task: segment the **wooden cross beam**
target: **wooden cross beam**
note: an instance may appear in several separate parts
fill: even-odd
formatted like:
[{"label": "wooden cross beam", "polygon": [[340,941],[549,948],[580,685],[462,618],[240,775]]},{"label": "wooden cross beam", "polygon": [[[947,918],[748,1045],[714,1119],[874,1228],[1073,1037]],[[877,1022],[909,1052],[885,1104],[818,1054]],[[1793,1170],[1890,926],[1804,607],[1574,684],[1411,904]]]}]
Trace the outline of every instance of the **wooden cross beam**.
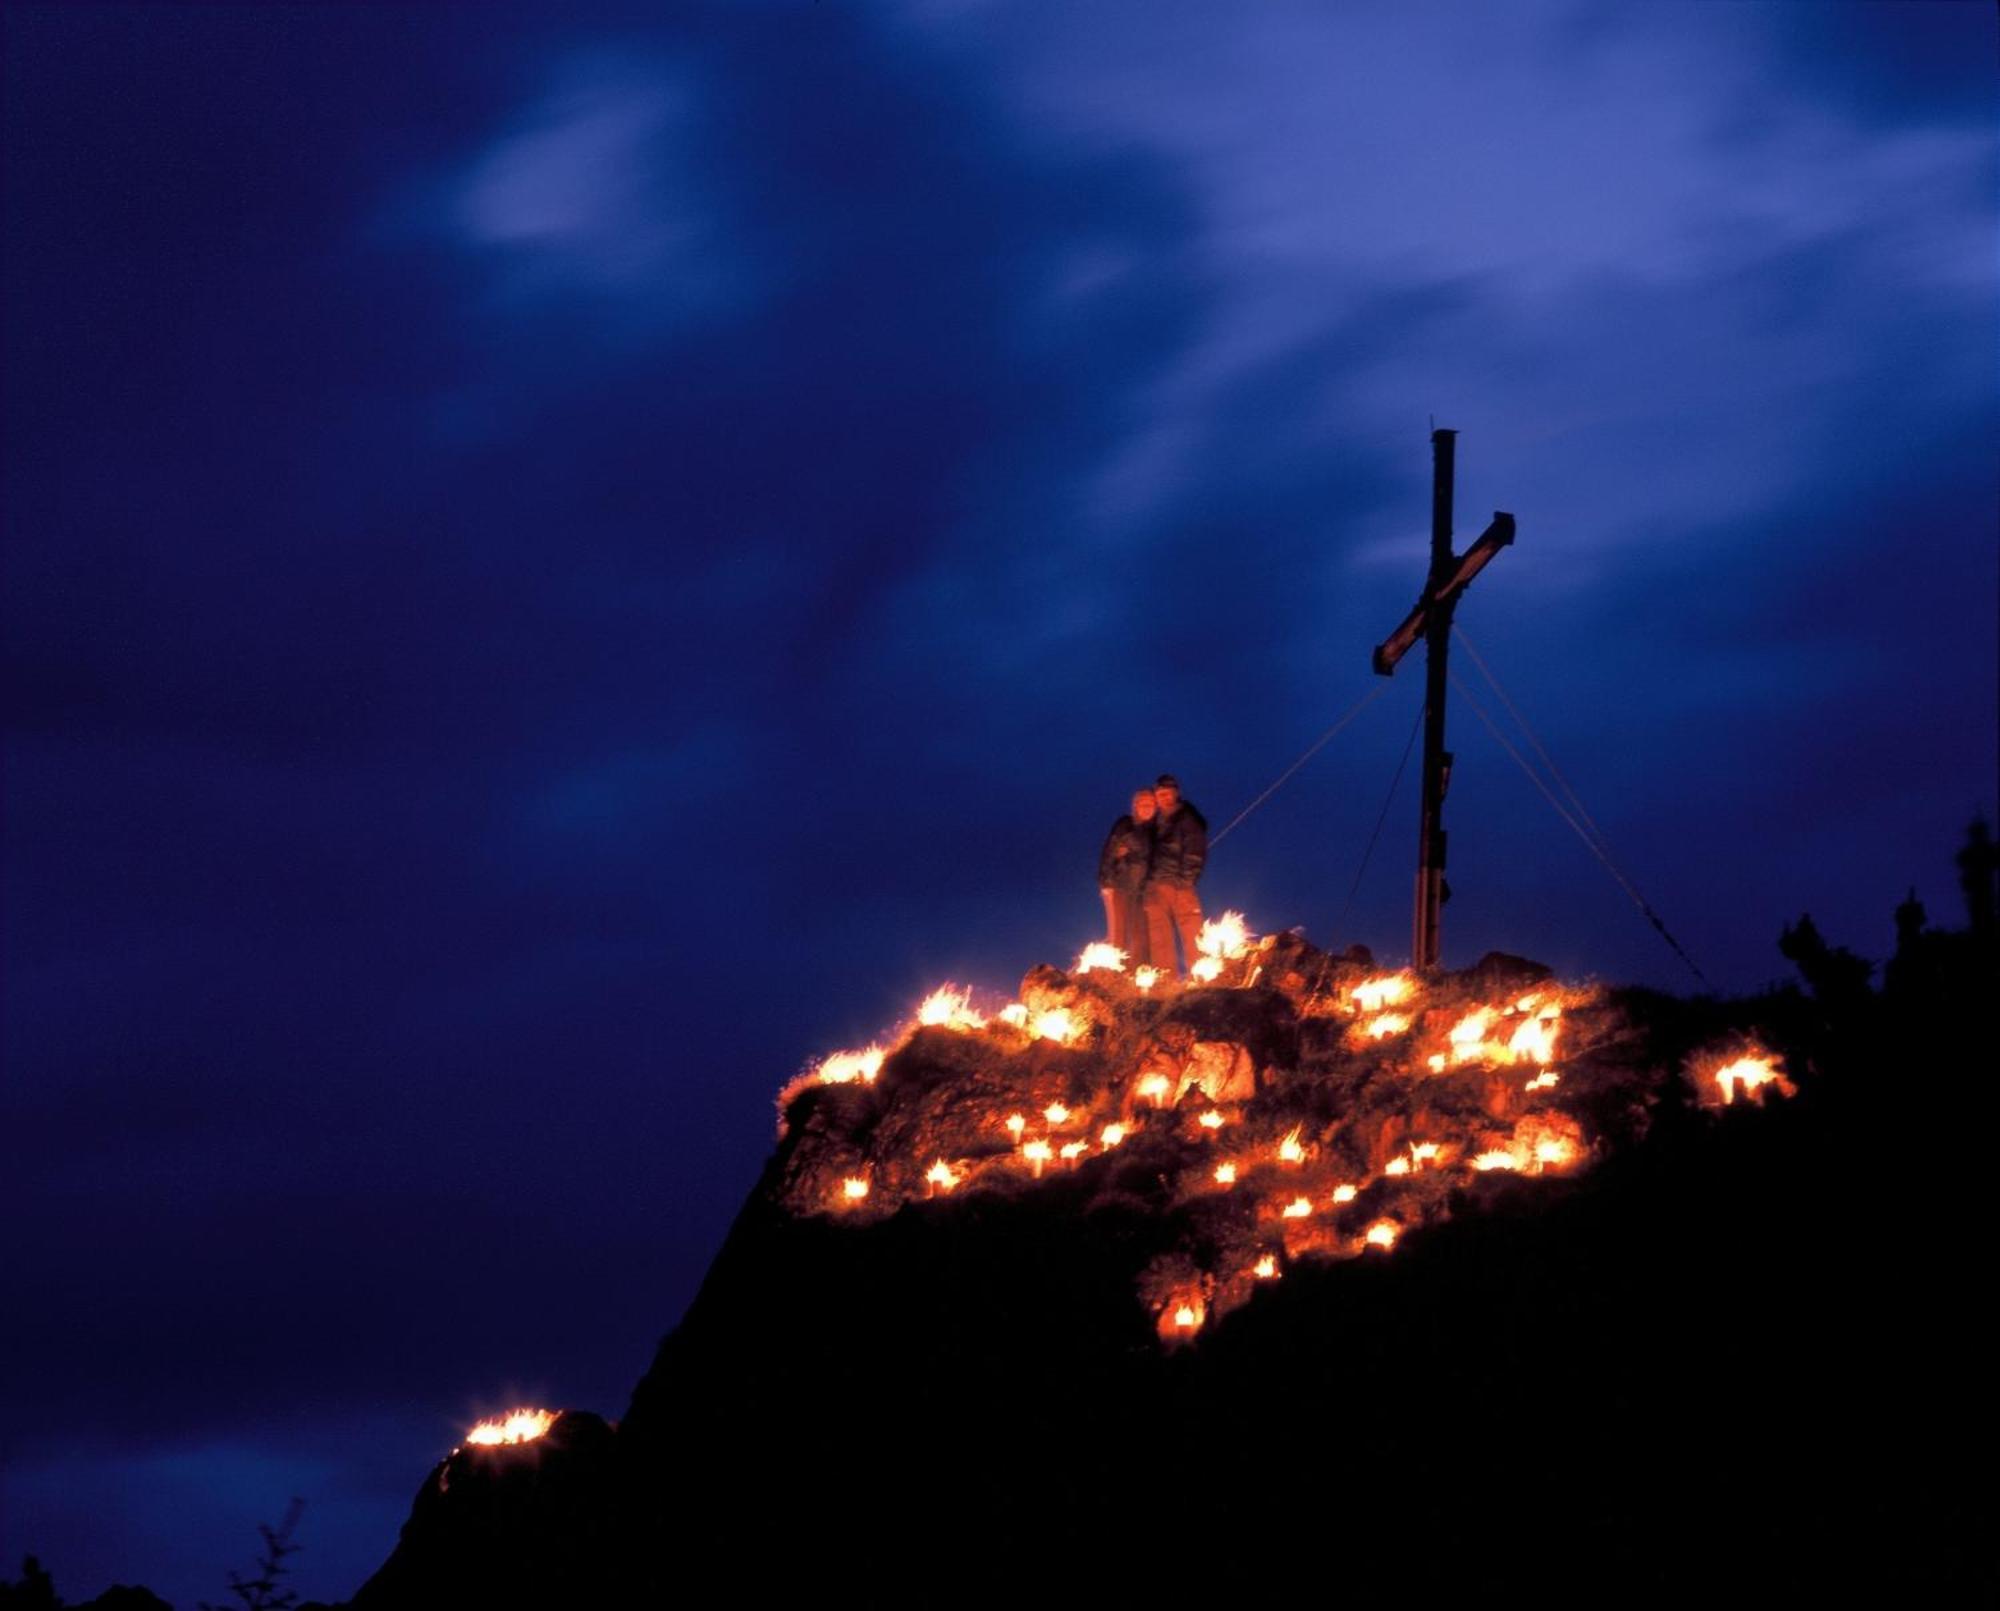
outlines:
[{"label": "wooden cross beam", "polygon": [[1446,837],[1442,824],[1442,808],[1453,757],[1444,749],[1447,652],[1454,608],[1473,579],[1516,534],[1513,515],[1496,511],[1489,527],[1462,556],[1451,549],[1455,431],[1439,429],[1432,432],[1434,459],[1433,516],[1430,569],[1423,594],[1404,621],[1373,653],[1374,671],[1391,676],[1397,663],[1421,637],[1427,645],[1427,669],[1423,779],[1413,930],[1412,965],[1428,973],[1439,966],[1441,907],[1450,894],[1444,879]]}]

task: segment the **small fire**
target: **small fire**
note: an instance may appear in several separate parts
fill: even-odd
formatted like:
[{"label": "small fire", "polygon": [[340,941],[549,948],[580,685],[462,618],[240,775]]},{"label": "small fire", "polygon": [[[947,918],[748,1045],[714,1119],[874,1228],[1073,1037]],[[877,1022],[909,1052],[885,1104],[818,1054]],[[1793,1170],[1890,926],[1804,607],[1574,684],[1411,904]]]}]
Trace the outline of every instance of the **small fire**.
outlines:
[{"label": "small fire", "polygon": [[1088,1142],[1081,1140],[1077,1140],[1064,1144],[1059,1150],[1060,1157],[1065,1160],[1073,1160],[1083,1154],[1088,1148]]},{"label": "small fire", "polygon": [[1197,949],[1206,957],[1231,960],[1241,957],[1247,948],[1250,939],[1243,913],[1226,910],[1220,917],[1204,923],[1197,937]]},{"label": "small fire", "polygon": [[820,1083],[837,1085],[858,1082],[873,1083],[877,1077],[885,1057],[883,1047],[872,1045],[863,1050],[837,1052],[824,1059],[815,1071],[815,1076]]},{"label": "small fire", "polygon": [[1571,1143],[1561,1137],[1541,1140],[1536,1143],[1534,1155],[1537,1163],[1543,1166],[1559,1166],[1570,1162],[1575,1154]]},{"label": "small fire", "polygon": [[1343,1183],[1335,1187],[1332,1193],[1332,1202],[1336,1204],[1343,1204],[1351,1202],[1357,1197],[1359,1188],[1355,1184]]},{"label": "small fire", "polygon": [[1025,1117],[1021,1114],[1015,1113],[1009,1115],[1004,1122],[1004,1126],[1018,1139],[1024,1131],[1026,1122]]},{"label": "small fire", "polygon": [[1412,978],[1405,972],[1360,982],[1353,988],[1352,999],[1361,1011],[1378,1013],[1386,1006],[1402,1003],[1411,996],[1414,986]]},{"label": "small fire", "polygon": [[1199,1125],[1206,1129],[1213,1130],[1220,1129],[1224,1122],[1224,1115],[1218,1110],[1210,1109],[1201,1114],[1198,1120]]},{"label": "small fire", "polygon": [[1080,976],[1095,970],[1123,972],[1128,957],[1124,951],[1106,942],[1099,941],[1087,945],[1080,955],[1073,972]]},{"label": "small fire", "polygon": [[1203,955],[1195,960],[1191,965],[1189,971],[1192,978],[1203,983],[1211,983],[1219,977],[1223,968],[1223,961],[1215,956]]},{"label": "small fire", "polygon": [[1160,977],[1160,970],[1150,965],[1143,965],[1135,970],[1133,977],[1135,986],[1142,991],[1149,991]]},{"label": "small fire", "polygon": [[924,1178],[928,1184],[940,1190],[948,1192],[956,1188],[961,1182],[962,1176],[952,1168],[944,1159],[940,1158],[927,1171]]},{"label": "small fire", "polygon": [[1387,1175],[1399,1177],[1407,1175],[1411,1172],[1411,1164],[1409,1159],[1403,1156],[1399,1156],[1390,1160],[1384,1169]]},{"label": "small fire", "polygon": [[1434,1142],[1420,1142],[1412,1145],[1410,1151],[1412,1160],[1419,1164],[1437,1161],[1441,1151],[1441,1144]]},{"label": "small fire", "polygon": [[1213,1177],[1217,1183],[1225,1187],[1232,1186],[1238,1179],[1238,1166],[1233,1162],[1224,1162],[1217,1165],[1213,1172]]},{"label": "small fire", "polygon": [[1255,1278],[1266,1280],[1277,1278],[1279,1273],[1276,1255],[1267,1252],[1257,1259],[1252,1268],[1252,1274]]},{"label": "small fire", "polygon": [[1471,1160],[1473,1169],[1481,1171],[1502,1170],[1519,1170],[1522,1166],[1521,1158],[1513,1152],[1505,1150],[1493,1150],[1478,1154]]},{"label": "small fire", "polygon": [[1039,1179],[1044,1165],[1052,1160],[1054,1155],[1052,1147],[1046,1140],[1037,1139],[1025,1143],[1021,1150],[1023,1155],[1032,1165],[1035,1177]]},{"label": "small fire", "polygon": [[1029,1022],[1028,1008],[1020,1002],[1012,1002],[1002,1009],[998,1015],[1002,1021],[1016,1028],[1027,1029]]},{"label": "small fire", "polygon": [[1544,1069],[1526,1084],[1524,1090],[1552,1089],[1560,1082],[1560,1076],[1551,1069]]},{"label": "small fire", "polygon": [[1283,1137],[1277,1149],[1277,1156],[1280,1161],[1288,1163],[1301,1163],[1306,1155],[1299,1139],[1302,1127],[1296,1126]]},{"label": "small fire", "polygon": [[1202,1323],[1204,1311],[1203,1306],[1194,1302],[1185,1302],[1175,1307],[1172,1318],[1172,1324],[1178,1331],[1191,1332],[1199,1328]]},{"label": "small fire", "polygon": [[1732,1104],[1739,1090],[1747,1097],[1760,1092],[1767,1086],[1773,1086],[1783,1095],[1793,1095],[1795,1088],[1782,1074],[1777,1057],[1754,1053],[1736,1057],[1715,1069],[1712,1076],[1724,1105]]},{"label": "small fire", "polygon": [[502,1417],[482,1421],[467,1433],[464,1443],[473,1446],[519,1445],[538,1439],[547,1433],[557,1418],[557,1413],[539,1409],[517,1409]]},{"label": "small fire", "polygon": [[918,1012],[919,1025],[930,1027],[940,1026],[963,1030],[976,1030],[985,1027],[985,1018],[970,1007],[970,990],[946,985],[934,991],[922,1003]]},{"label": "small fire", "polygon": [[1407,1016],[1386,1012],[1374,1018],[1365,1025],[1364,1033],[1369,1039],[1380,1040],[1407,1032],[1411,1022]]},{"label": "small fire", "polygon": [[1171,1090],[1171,1082],[1165,1074],[1153,1073],[1145,1076],[1138,1082],[1137,1093],[1141,1096],[1153,1100],[1157,1106],[1164,1103]]},{"label": "small fire", "polygon": [[1450,1061],[1457,1063],[1475,1060],[1487,1054],[1486,1031],[1496,1015],[1490,1007],[1480,1007],[1465,1017],[1449,1031],[1448,1038],[1451,1044]]},{"label": "small fire", "polygon": [[1062,1044],[1070,1044],[1081,1038],[1086,1026],[1068,1007],[1055,1007],[1036,1014],[1032,1022],[1032,1031],[1035,1036]]},{"label": "small fire", "polygon": [[1531,1060],[1545,1066],[1553,1061],[1558,1009],[1549,1007],[1540,1015],[1523,1021],[1514,1031],[1507,1044],[1507,1050],[1515,1061]]},{"label": "small fire", "polygon": [[850,1176],[844,1178],[842,1184],[842,1193],[844,1201],[855,1202],[863,1200],[869,1195],[870,1183],[865,1177]]},{"label": "small fire", "polygon": [[1070,1108],[1057,1101],[1044,1109],[1043,1116],[1051,1125],[1060,1125],[1066,1122],[1070,1117]]},{"label": "small fire", "polygon": [[1312,1211],[1312,1204],[1307,1197],[1299,1196],[1284,1206],[1281,1212],[1283,1218],[1294,1219],[1308,1217]]},{"label": "small fire", "polygon": [[1124,1125],[1117,1123],[1112,1123],[1104,1126],[1100,1133],[1100,1144],[1107,1149],[1119,1146],[1129,1133]]},{"label": "small fire", "polygon": [[1401,1233],[1401,1227],[1396,1221],[1389,1219],[1382,1219],[1371,1224],[1365,1234],[1364,1240],[1367,1245],[1387,1250],[1393,1248]]}]

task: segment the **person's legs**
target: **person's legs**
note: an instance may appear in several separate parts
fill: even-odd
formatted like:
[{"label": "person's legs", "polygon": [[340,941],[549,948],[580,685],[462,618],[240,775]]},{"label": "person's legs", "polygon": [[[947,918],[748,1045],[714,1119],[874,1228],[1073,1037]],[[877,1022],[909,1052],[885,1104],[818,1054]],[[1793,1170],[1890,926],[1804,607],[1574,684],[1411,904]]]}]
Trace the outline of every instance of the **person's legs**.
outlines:
[{"label": "person's legs", "polygon": [[1106,935],[1108,943],[1115,947],[1123,948],[1125,942],[1123,937],[1125,914],[1123,898],[1118,891],[1107,887],[1100,887],[1100,893],[1105,907]]},{"label": "person's legs", "polygon": [[1139,893],[1135,891],[1119,892],[1116,898],[1120,907],[1120,927],[1124,938],[1113,942],[1126,952],[1128,965],[1133,968],[1147,964],[1152,956],[1146,920]]},{"label": "person's legs", "polygon": [[1191,968],[1198,955],[1197,942],[1203,918],[1198,896],[1192,886],[1181,886],[1172,888],[1169,909],[1174,927],[1178,934],[1184,959],[1184,968]]},{"label": "person's legs", "polygon": [[1174,970],[1174,925],[1169,910],[1170,893],[1165,887],[1148,885],[1143,895],[1142,902],[1149,958],[1155,959],[1151,965],[1171,974]]}]

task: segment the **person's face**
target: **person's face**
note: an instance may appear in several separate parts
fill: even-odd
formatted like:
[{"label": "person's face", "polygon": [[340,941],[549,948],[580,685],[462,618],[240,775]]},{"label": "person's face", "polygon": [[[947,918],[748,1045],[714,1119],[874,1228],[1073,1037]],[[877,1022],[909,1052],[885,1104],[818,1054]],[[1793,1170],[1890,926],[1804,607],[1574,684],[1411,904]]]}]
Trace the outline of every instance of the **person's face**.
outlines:
[{"label": "person's face", "polygon": [[1179,802],[1179,794],[1177,788],[1170,786],[1159,786],[1153,792],[1156,808],[1162,814],[1171,814],[1176,808]]},{"label": "person's face", "polygon": [[1132,811],[1136,821],[1144,822],[1155,815],[1157,807],[1153,793],[1149,791],[1140,791],[1133,796]]}]

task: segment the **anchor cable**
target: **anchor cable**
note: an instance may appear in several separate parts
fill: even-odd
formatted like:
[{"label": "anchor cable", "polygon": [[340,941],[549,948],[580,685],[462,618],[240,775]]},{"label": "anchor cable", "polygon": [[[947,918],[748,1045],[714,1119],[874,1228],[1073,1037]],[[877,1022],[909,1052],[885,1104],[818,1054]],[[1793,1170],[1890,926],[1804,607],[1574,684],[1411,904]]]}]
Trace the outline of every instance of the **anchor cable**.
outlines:
[{"label": "anchor cable", "polygon": [[1425,714],[1426,706],[1420,703],[1412,728],[1371,835],[1363,853],[1352,884],[1334,925],[1335,933],[1343,932],[1345,920],[1361,885],[1374,850],[1393,803]]},{"label": "anchor cable", "polygon": [[1369,704],[1387,690],[1387,682],[1378,682],[1377,686],[1364,696],[1323,733],[1260,794],[1209,840],[1211,848],[1216,845],[1272,795],[1327,743],[1356,717]]},{"label": "anchor cable", "polygon": [[1451,671],[1450,677],[1453,684],[1496,741],[1520,767],[1555,811],[1578,835],[1670,947],[1706,989],[1713,988],[1706,976],[1649,903],[1612,859],[1607,850],[1559,800],[1526,759],[1501,731],[1456,673]]}]

